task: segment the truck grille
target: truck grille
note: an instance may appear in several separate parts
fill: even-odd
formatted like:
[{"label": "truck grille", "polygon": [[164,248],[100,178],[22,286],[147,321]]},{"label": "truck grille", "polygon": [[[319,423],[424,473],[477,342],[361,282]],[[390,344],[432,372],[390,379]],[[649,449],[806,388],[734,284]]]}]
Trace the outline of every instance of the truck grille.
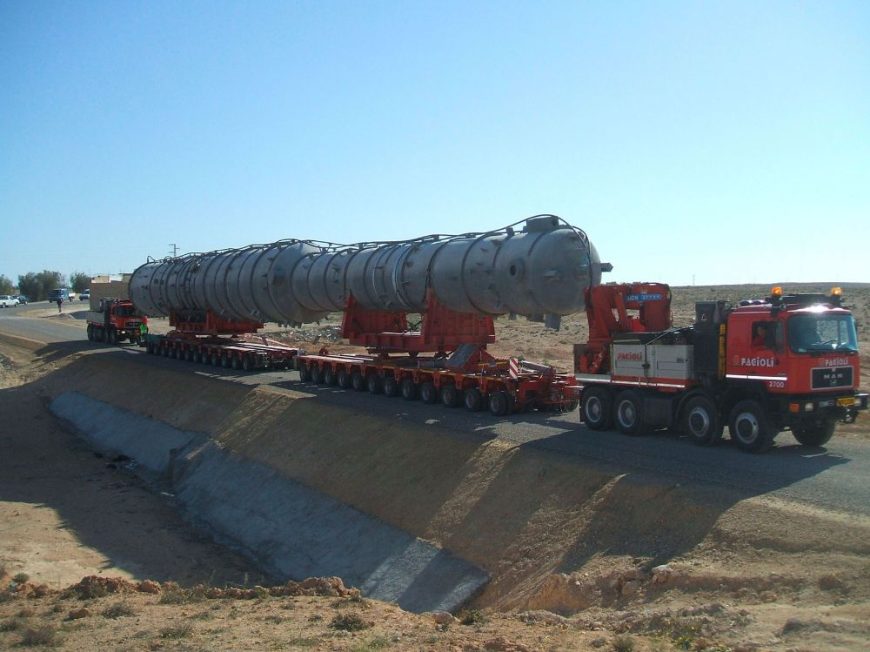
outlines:
[{"label": "truck grille", "polygon": [[812,370],[812,382],[811,387],[814,389],[820,389],[851,386],[853,382],[853,371],[852,367],[836,367],[834,368],[816,368]]}]

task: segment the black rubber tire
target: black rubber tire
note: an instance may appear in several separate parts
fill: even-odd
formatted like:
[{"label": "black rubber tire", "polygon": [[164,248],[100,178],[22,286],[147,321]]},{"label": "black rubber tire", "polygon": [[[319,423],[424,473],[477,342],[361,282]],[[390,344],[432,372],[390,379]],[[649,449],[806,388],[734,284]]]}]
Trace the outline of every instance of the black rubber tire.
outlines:
[{"label": "black rubber tire", "polygon": [[337,375],[333,367],[327,365],[324,369],[323,373],[325,385],[334,386],[337,384]]},{"label": "black rubber tire", "polygon": [[400,387],[402,397],[406,400],[414,400],[418,398],[419,388],[410,376],[407,376],[401,380]]},{"label": "black rubber tire", "polygon": [[489,396],[488,404],[489,410],[494,416],[505,416],[511,412],[513,407],[514,402],[512,396],[505,391],[500,390],[492,393]]},{"label": "black rubber tire", "polygon": [[374,394],[378,394],[382,392],[382,378],[375,373],[369,373],[366,377],[366,388],[368,392]]},{"label": "black rubber tire", "polygon": [[317,365],[312,365],[311,370],[311,379],[314,383],[319,385],[324,383],[324,369]]},{"label": "black rubber tire", "polygon": [[439,398],[439,392],[431,381],[427,381],[421,384],[419,390],[420,398],[424,403],[433,404],[437,402]]},{"label": "black rubber tire", "polygon": [[210,355],[210,362],[211,366],[216,367],[220,366],[220,358],[219,353],[213,351]]},{"label": "black rubber tire", "polygon": [[241,362],[241,366],[243,371],[247,372],[251,372],[254,367],[254,363],[253,359],[251,355],[244,355]]},{"label": "black rubber tire", "polygon": [[356,391],[364,391],[367,387],[366,380],[358,369],[351,372],[351,387]]},{"label": "black rubber tire", "polygon": [[383,380],[382,387],[383,385],[383,393],[388,397],[395,397],[399,395],[400,391],[399,384],[395,377],[391,376],[386,376]]},{"label": "black rubber tire", "polygon": [[305,363],[298,363],[298,371],[300,379],[300,382],[310,382],[311,378],[310,371],[310,367]]},{"label": "black rubber tire", "polygon": [[193,352],[193,362],[197,364],[202,364],[203,360],[203,355],[201,350],[197,349],[196,348]]},{"label": "black rubber tire", "polygon": [[340,368],[336,375],[336,381],[338,386],[343,389],[347,389],[351,387],[351,376],[345,368]]},{"label": "black rubber tire", "polygon": [[617,427],[622,434],[633,435],[643,434],[646,430],[643,411],[643,398],[636,390],[624,390],[617,395],[614,401],[612,413],[614,422]]},{"label": "black rubber tire", "polygon": [[237,355],[233,355],[231,359],[231,368],[234,370],[239,370],[241,367],[241,361],[239,356]]},{"label": "black rubber tire", "polygon": [[747,452],[760,453],[770,448],[776,433],[770,424],[760,404],[754,399],[739,401],[732,410],[729,419],[729,430],[731,438],[738,447]]},{"label": "black rubber tire", "polygon": [[581,405],[581,416],[586,425],[590,430],[603,431],[612,428],[613,421],[612,400],[612,394],[609,389],[598,386],[590,386],[583,390]]},{"label": "black rubber tire", "polygon": [[87,338],[90,342],[94,340],[94,328],[92,324],[88,324],[87,329]]},{"label": "black rubber tire", "polygon": [[481,392],[478,388],[470,388],[464,391],[464,403],[466,408],[471,411],[480,411],[484,405],[484,398]]},{"label": "black rubber tire", "polygon": [[705,396],[695,396],[687,401],[683,407],[680,419],[680,428],[696,445],[709,446],[715,444],[721,439],[724,427],[717,407],[711,399]]},{"label": "black rubber tire", "polygon": [[106,334],[107,343],[112,344],[117,344],[117,332],[112,328],[108,328]]},{"label": "black rubber tire", "polygon": [[458,407],[463,403],[463,399],[461,390],[457,389],[455,385],[451,384],[446,384],[441,387],[440,393],[440,397],[442,404],[448,407],[454,408]]},{"label": "black rubber tire", "polygon": [[806,424],[792,426],[792,433],[797,441],[804,446],[815,447],[820,447],[827,443],[832,437],[836,428],[836,420],[829,418],[817,422]]}]

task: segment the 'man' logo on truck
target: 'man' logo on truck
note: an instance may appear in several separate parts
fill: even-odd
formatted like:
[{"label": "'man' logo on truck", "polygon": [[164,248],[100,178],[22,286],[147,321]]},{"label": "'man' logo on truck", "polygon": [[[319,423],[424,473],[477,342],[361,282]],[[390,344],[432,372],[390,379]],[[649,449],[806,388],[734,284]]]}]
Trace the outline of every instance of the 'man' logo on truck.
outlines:
[{"label": "'man' logo on truck", "polygon": [[619,352],[617,355],[617,361],[633,361],[642,362],[643,358],[642,354],[638,352]]}]

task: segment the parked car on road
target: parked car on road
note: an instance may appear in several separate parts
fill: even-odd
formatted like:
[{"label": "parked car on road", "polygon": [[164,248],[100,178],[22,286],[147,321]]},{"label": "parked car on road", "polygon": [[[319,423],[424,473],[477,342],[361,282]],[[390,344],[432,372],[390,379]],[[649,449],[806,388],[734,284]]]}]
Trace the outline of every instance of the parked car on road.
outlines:
[{"label": "parked car on road", "polygon": [[27,304],[29,303],[29,299],[30,298],[25,295],[18,295],[17,298],[19,304]]},{"label": "parked car on road", "polygon": [[90,295],[90,291],[91,290],[87,289],[80,293],[79,297],[80,301],[89,301]]},{"label": "parked car on road", "polygon": [[10,295],[0,295],[0,308],[5,308],[10,307],[10,308],[18,305],[18,301]]},{"label": "parked car on road", "polygon": [[48,297],[49,302],[55,303],[59,300],[62,302],[68,302],[71,300],[70,291],[66,288],[57,288],[50,291]]}]

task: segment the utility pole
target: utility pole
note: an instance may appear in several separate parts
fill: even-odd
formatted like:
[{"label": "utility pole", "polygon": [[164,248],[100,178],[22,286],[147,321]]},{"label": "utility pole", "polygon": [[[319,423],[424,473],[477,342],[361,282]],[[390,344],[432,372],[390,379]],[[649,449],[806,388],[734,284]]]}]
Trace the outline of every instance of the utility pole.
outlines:
[{"label": "utility pole", "polygon": [[177,244],[171,243],[173,244],[169,244],[169,247],[171,247],[171,253],[172,257],[177,257],[177,254],[178,248]]}]

